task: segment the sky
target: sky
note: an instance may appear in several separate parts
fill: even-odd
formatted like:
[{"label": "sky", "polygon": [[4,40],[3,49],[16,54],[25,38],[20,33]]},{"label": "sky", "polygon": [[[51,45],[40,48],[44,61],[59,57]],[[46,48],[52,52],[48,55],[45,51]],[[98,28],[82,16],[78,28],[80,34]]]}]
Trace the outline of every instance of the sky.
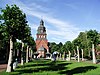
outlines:
[{"label": "sky", "polygon": [[87,31],[91,29],[96,30],[99,32],[100,32],[100,0],[0,0],[0,8],[5,8],[6,6],[6,4],[11,5],[15,4],[26,14],[28,23],[31,28],[31,33],[35,40],[36,38],[37,29],[40,24],[40,20],[42,19],[44,20],[44,24],[46,28],[47,36],[48,41],[50,42],[54,42],[58,43],[60,42],[65,43],[67,41],[73,41],[79,34],[81,32]]}]

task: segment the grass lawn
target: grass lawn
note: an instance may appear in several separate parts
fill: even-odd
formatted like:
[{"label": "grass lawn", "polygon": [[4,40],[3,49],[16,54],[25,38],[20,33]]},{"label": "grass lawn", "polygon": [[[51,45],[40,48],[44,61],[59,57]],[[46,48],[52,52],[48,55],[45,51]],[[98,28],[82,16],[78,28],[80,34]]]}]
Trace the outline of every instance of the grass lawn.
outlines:
[{"label": "grass lawn", "polygon": [[19,65],[14,72],[8,73],[7,73],[4,71],[0,73],[0,75],[100,75],[100,64],[93,64],[89,62],[80,62],[70,61],[72,62],[64,61],[59,61],[53,62],[49,60],[33,60],[32,62],[26,63],[25,62],[24,66]]}]

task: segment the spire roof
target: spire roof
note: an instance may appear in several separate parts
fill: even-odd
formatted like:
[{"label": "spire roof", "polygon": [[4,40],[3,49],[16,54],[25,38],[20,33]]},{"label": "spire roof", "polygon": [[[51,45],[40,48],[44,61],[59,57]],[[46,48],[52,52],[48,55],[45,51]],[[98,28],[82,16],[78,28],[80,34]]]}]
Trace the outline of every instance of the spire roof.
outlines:
[{"label": "spire roof", "polygon": [[37,31],[39,31],[36,33],[41,34],[46,34],[46,28],[44,26],[44,22],[41,18],[40,25],[41,26],[39,26]]},{"label": "spire roof", "polygon": [[44,26],[44,22],[41,18],[40,25],[40,26]]}]

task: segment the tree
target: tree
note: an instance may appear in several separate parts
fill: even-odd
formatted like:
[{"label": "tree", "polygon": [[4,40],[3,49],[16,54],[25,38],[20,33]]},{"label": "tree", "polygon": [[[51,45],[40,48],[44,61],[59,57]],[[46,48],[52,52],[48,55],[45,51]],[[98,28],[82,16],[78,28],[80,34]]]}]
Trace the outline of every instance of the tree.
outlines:
[{"label": "tree", "polygon": [[6,30],[4,29],[6,28],[1,22],[0,25],[0,58],[6,60],[7,63],[7,61],[8,57],[7,59],[8,55],[8,50],[6,49],[9,49],[7,45],[9,44],[8,40],[9,42],[8,37],[8,35]]},{"label": "tree", "polygon": [[71,52],[72,48],[72,43],[69,41],[68,40],[65,44],[67,52],[69,49]]},{"label": "tree", "polygon": [[[85,57],[88,56],[88,43],[87,36],[86,32],[80,32],[80,35],[79,33],[78,37],[80,41],[80,42],[79,46],[81,50],[85,50],[84,51],[84,55]],[[82,52],[83,51],[81,51],[81,52]]]},{"label": "tree", "polygon": [[50,45],[50,50],[52,54],[54,51],[56,51],[56,45],[58,45],[54,42],[51,42]]},{"label": "tree", "polygon": [[99,39],[98,41],[99,38],[98,35],[99,35],[97,31],[95,30],[89,30],[87,33],[87,37],[90,41],[92,45],[93,43],[95,46],[96,47],[98,43]]},{"label": "tree", "polygon": [[71,59],[71,55],[72,49],[73,47],[71,42],[69,41],[68,40],[65,44],[66,50],[68,52],[69,56],[69,62]]},{"label": "tree", "polygon": [[98,37],[99,39],[98,34],[99,33],[95,30],[91,30],[87,32],[87,37],[90,41],[92,46],[92,51],[93,63],[96,63],[95,50],[98,43]]},{"label": "tree", "polygon": [[1,10],[2,14],[1,13],[2,20],[5,22],[3,23],[6,27],[7,32],[9,35],[8,36],[10,39],[10,51],[8,63],[7,70],[6,72],[11,72],[13,69],[13,53],[14,49],[13,46],[15,41],[16,43],[16,39],[23,40],[28,36],[30,35],[30,30],[28,30],[29,26],[27,24],[26,17],[25,13],[24,13],[19,9],[20,8],[15,5],[8,6],[7,4],[6,8]]},{"label": "tree", "polygon": [[62,49],[63,45],[61,41],[60,43],[56,45],[59,47],[57,51],[60,53],[63,53],[63,47]]}]

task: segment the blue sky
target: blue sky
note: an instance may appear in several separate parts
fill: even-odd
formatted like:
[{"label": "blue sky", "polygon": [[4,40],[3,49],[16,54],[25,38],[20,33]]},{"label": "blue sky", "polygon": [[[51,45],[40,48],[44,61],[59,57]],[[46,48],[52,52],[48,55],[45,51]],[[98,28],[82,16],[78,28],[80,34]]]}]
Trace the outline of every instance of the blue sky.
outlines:
[{"label": "blue sky", "polygon": [[48,41],[53,42],[60,43],[58,42],[63,42],[63,43],[67,41],[71,41],[77,37],[80,32],[92,29],[96,29],[99,33],[100,31],[100,0],[0,0],[0,8],[5,8],[6,4],[13,5],[11,4],[16,4],[25,14],[26,12],[28,23],[29,24],[31,28],[32,35],[36,40],[36,34],[37,28],[39,25],[41,18],[44,20],[46,29],[47,29],[47,35]]}]

